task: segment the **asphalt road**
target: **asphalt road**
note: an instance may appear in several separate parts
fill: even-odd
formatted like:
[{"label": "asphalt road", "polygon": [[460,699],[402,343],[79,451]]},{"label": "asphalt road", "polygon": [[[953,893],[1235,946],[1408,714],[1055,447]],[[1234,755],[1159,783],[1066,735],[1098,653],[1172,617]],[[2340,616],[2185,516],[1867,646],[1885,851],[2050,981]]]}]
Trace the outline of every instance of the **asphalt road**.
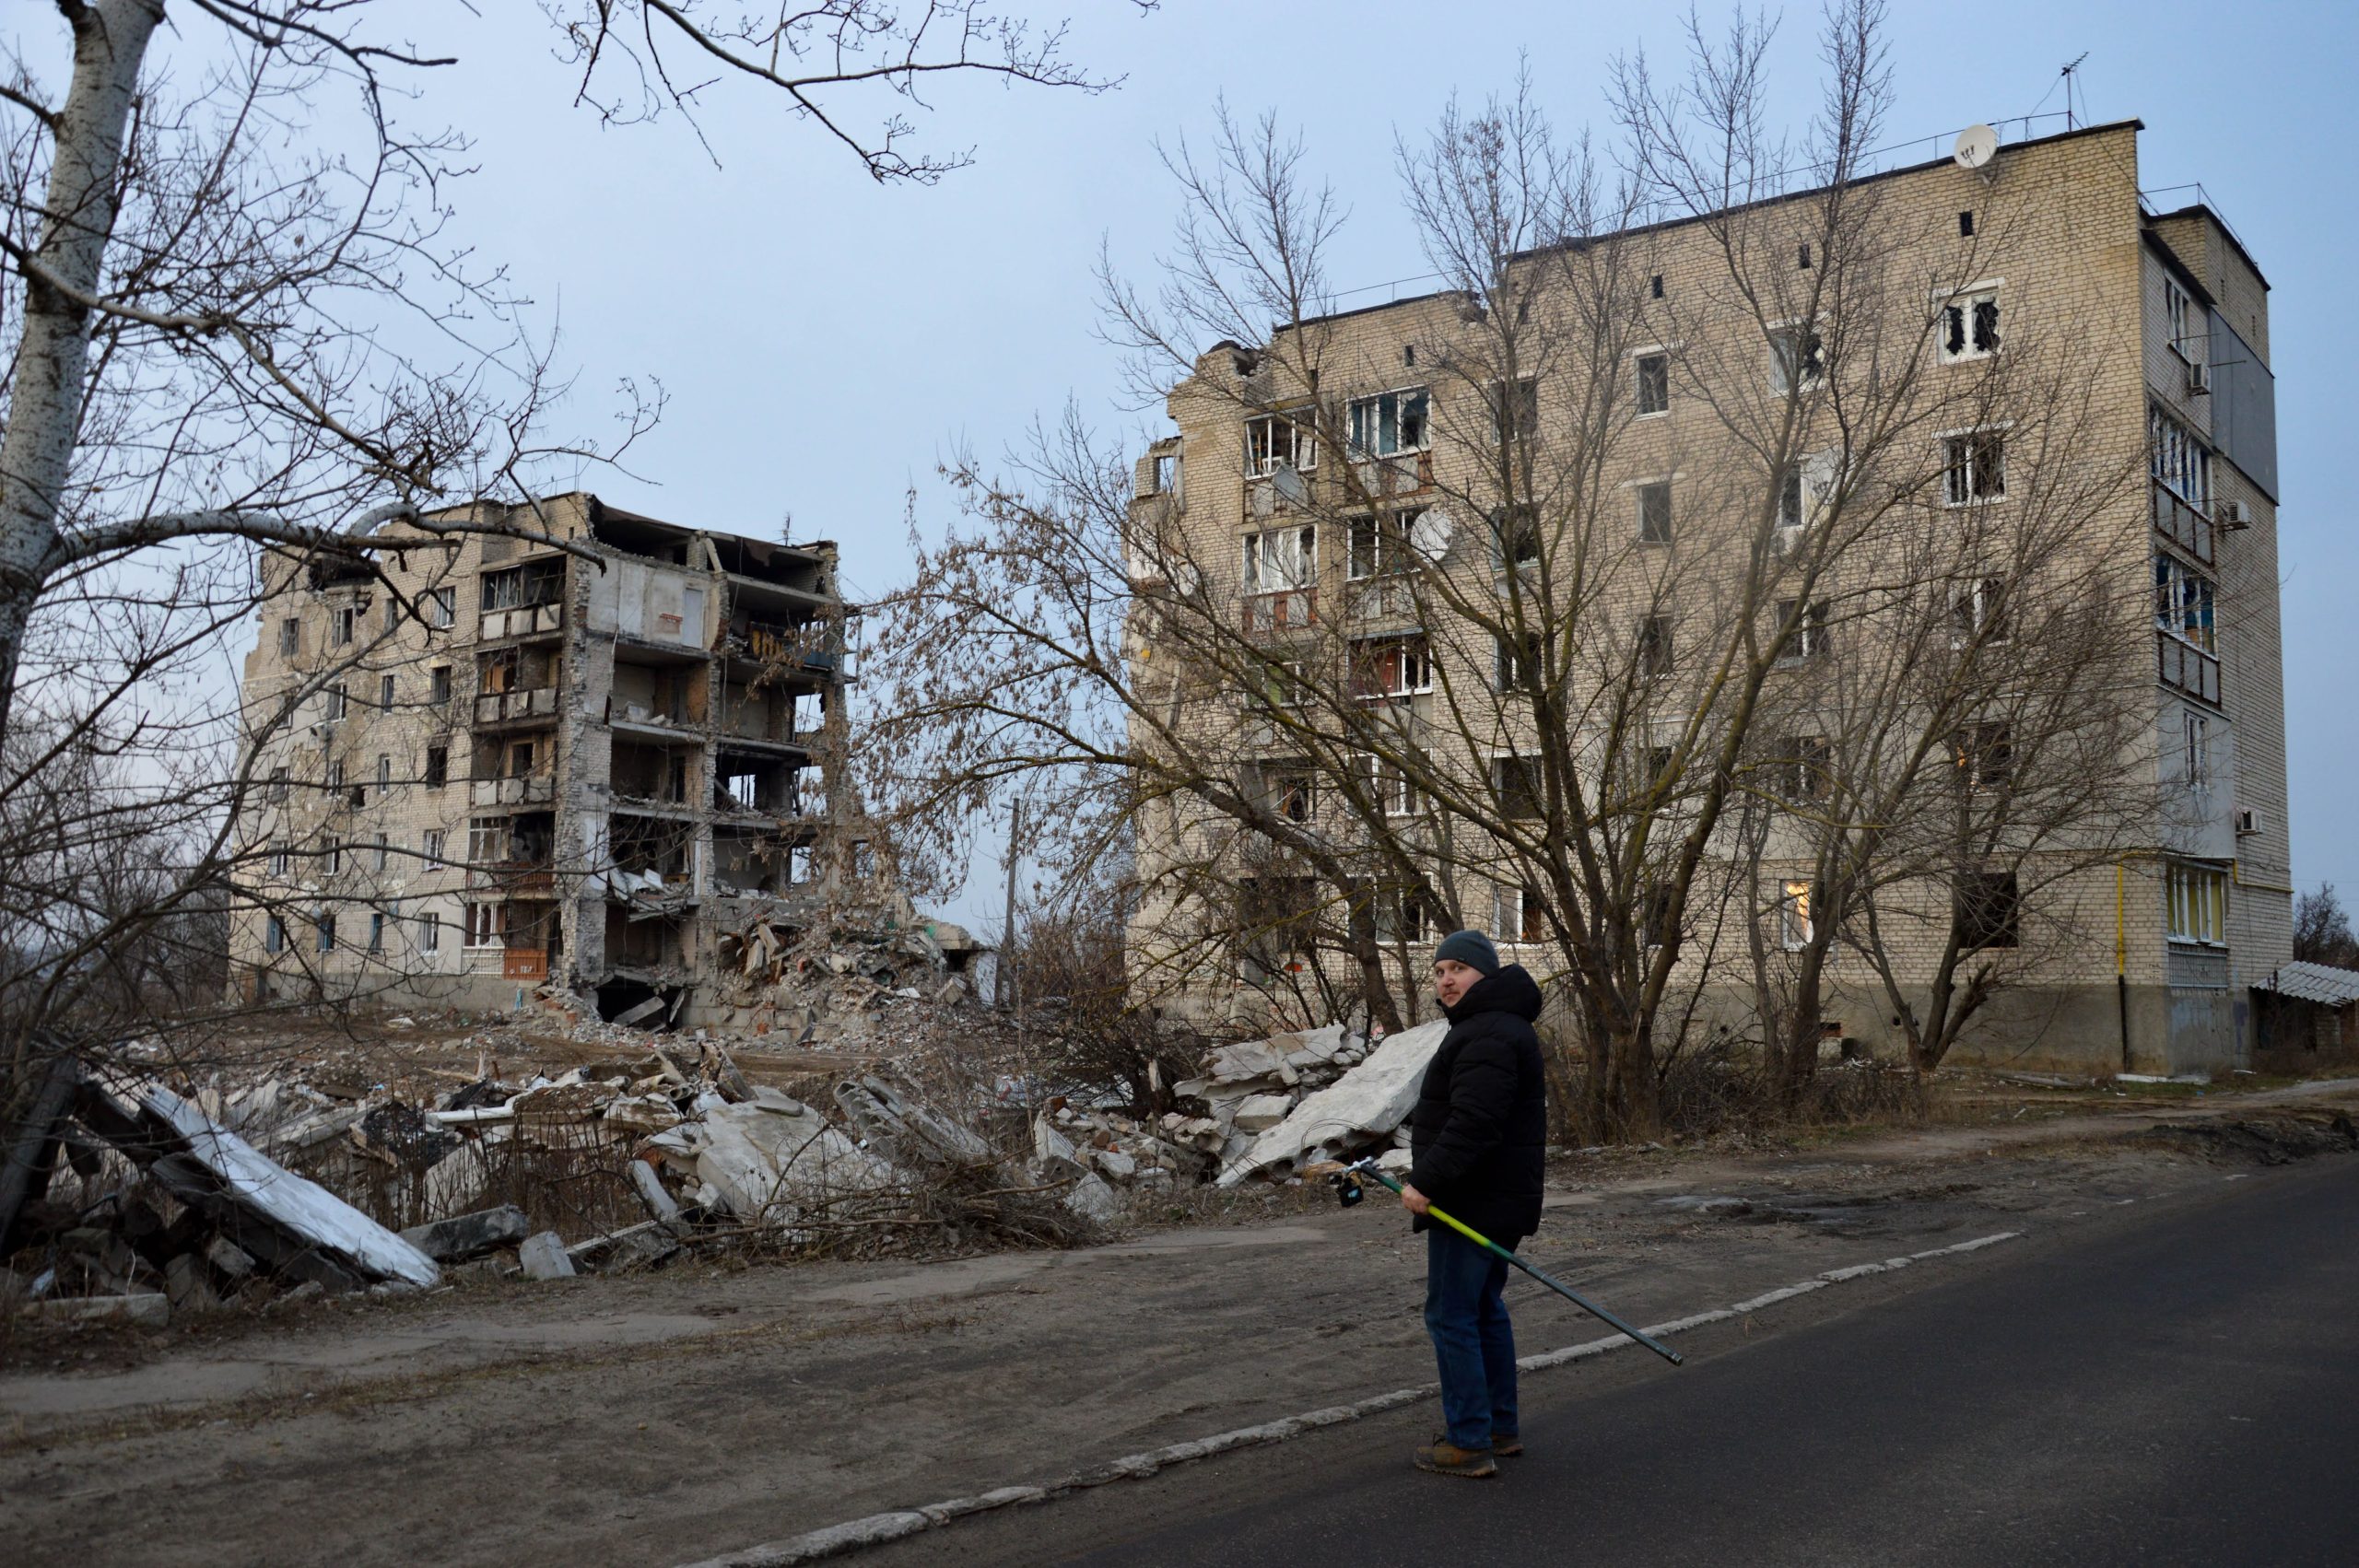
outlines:
[{"label": "asphalt road", "polygon": [[1526,1455],[1488,1483],[1415,1474],[1402,1446],[1415,1432],[1330,1433],[1006,1515],[962,1540],[964,1526],[909,1543],[934,1562],[999,1561],[1020,1531],[1020,1561],[1121,1564],[2359,1564],[2359,1159],[2224,1182],[2220,1194],[2082,1240],[1962,1270],[1954,1281],[1717,1351],[1603,1387],[1541,1375],[1526,1384]]}]

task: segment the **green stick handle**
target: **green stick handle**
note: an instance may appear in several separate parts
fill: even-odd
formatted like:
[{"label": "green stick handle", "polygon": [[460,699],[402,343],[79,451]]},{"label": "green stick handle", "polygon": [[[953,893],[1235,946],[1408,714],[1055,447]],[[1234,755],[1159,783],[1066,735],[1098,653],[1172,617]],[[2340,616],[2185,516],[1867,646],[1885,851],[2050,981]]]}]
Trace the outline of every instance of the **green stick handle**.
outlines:
[{"label": "green stick handle", "polygon": [[[1429,1202],[1426,1214],[1500,1258],[1603,1322],[1676,1365],[1684,1364],[1684,1357],[1559,1281]],[[1402,1193],[1402,1184],[1388,1174],[1368,1164],[1351,1167],[1371,1176],[1397,1195]]]}]

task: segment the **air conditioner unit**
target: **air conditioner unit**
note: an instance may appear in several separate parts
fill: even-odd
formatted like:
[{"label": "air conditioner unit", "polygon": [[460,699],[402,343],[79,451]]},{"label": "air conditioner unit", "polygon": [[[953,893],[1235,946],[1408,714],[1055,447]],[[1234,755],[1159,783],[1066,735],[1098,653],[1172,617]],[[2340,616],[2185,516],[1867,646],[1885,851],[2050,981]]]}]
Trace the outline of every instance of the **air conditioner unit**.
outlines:
[{"label": "air conditioner unit", "polygon": [[2219,518],[2222,525],[2228,530],[2244,530],[2252,526],[2254,520],[2251,507],[2242,500],[2229,500],[2220,504]]},{"label": "air conditioner unit", "polygon": [[2261,814],[2256,808],[2239,807],[2235,809],[2234,819],[2235,832],[2240,836],[2257,834],[2264,831]]},{"label": "air conditioner unit", "polygon": [[2211,390],[2208,365],[2201,360],[2189,360],[2188,364],[2188,382],[2189,392],[2197,394],[2208,393]]}]

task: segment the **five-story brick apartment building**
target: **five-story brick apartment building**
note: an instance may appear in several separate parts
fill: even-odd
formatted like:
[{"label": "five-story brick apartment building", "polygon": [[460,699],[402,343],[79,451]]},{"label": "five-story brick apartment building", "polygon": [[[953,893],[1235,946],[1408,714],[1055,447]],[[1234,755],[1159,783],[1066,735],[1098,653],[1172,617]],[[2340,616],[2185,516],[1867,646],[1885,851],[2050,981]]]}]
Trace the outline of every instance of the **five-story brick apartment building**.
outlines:
[{"label": "five-story brick apartment building", "polygon": [[[1364,774],[1305,760],[1323,744],[1297,685],[1397,713],[1403,756],[1431,756],[1429,778],[1486,777],[1508,818],[1541,815],[1529,718],[1512,712],[1544,667],[1580,735],[1599,835],[1681,822],[1676,800],[1640,818],[1607,807],[1668,766],[1747,768],[1713,844],[1683,912],[1699,1020],[1743,1018],[1775,977],[1768,957],[1806,946],[1815,918],[1810,803],[1835,798],[1845,747],[1888,743],[1895,720],[1868,735],[1848,707],[1881,700],[1857,668],[1888,608],[1935,599],[1955,628],[1883,665],[1885,685],[1993,648],[2033,668],[2036,636],[2087,638],[2038,704],[1993,676],[1985,701],[2013,719],[1954,723],[1916,793],[1947,801],[1932,838],[2043,765],[2042,822],[1996,818],[1982,848],[2014,844],[2001,869],[1920,874],[1910,931],[1887,910],[1881,953],[1895,983],[1847,942],[1830,948],[1823,977],[1827,1033],[1884,1053],[1900,1041],[1893,997],[2005,982],[1957,1043],[1959,1058],[2179,1071],[2247,1059],[2250,988],[2289,957],[2291,925],[2268,284],[2212,207],[2141,193],[2134,122],[2020,141],[1978,166],[1946,158],[1866,176],[1846,200],[1874,205],[1874,222],[1814,240],[1826,191],[1785,193],[1745,209],[1650,224],[1532,257],[1531,266],[1617,266],[1631,281],[1614,313],[1568,311],[1548,351],[1505,369],[1479,303],[1454,290],[1289,324],[1262,345],[1216,345],[1167,399],[1175,429],[1140,462],[1131,513],[1134,661],[1171,705],[1133,731],[1142,747],[1226,737],[1236,791],[1278,825],[1346,843],[1385,819],[1444,864],[1460,912],[1544,972],[1558,964],[1528,871],[1488,871],[1465,823],[1419,815],[1417,789],[1374,758]],[[1304,971],[1350,969],[1350,956],[1295,935],[1284,887],[1315,880],[1249,828],[1172,798],[1142,813],[1134,969],[1168,1006],[1245,1025],[1305,1012]],[[1763,617],[1790,628],[1759,699],[1789,705],[1773,762],[1692,761]],[[1436,915],[1381,899],[1372,915],[1402,991],[1414,992]],[[1502,457],[1503,409],[1548,444],[1587,432],[1554,485]],[[1811,555],[1822,498],[1839,493],[1872,521],[1822,557]],[[1582,606],[1530,622],[1583,648],[1561,656],[1497,629],[1546,594]],[[1803,426],[1778,485],[1749,482],[1787,410]],[[1841,315],[1778,304],[1850,268]],[[1171,632],[1176,614],[1234,633],[1236,660]],[[1567,539],[1564,568],[1528,535],[1549,514]],[[1897,828],[1874,840],[1879,856],[1933,855]],[[2078,711],[2077,731],[2033,735],[2040,716]],[[1873,429],[1903,380],[1919,403]],[[1552,295],[1536,287],[1518,308],[1545,317]],[[1853,919],[1876,879],[1853,872]]]}]

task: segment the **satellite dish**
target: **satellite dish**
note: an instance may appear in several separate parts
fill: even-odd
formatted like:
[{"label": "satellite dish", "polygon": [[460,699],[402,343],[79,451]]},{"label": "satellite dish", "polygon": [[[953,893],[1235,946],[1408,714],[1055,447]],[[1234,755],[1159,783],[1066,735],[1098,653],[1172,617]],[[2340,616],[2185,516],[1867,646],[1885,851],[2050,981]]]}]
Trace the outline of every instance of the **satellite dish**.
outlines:
[{"label": "satellite dish", "polygon": [[1954,162],[1963,169],[1973,170],[1982,168],[1994,157],[1999,146],[1998,134],[1989,124],[1977,123],[1966,128],[1957,135],[1953,155]]},{"label": "satellite dish", "polygon": [[1429,560],[1438,561],[1446,556],[1455,540],[1456,525],[1447,512],[1438,507],[1431,507],[1420,513],[1410,526],[1410,541],[1414,550]]}]

